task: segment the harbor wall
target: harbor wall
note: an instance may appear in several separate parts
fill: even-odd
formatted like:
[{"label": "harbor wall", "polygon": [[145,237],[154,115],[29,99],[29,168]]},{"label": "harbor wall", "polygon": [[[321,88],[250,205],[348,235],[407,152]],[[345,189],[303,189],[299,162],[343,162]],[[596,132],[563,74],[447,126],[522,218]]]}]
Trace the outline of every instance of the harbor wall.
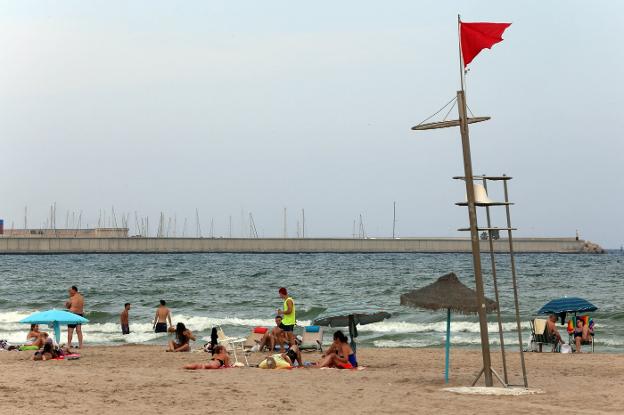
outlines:
[{"label": "harbor wall", "polygon": [[[0,236],[0,254],[66,254],[89,253],[266,253],[309,253],[320,252],[343,253],[452,253],[471,252],[470,240],[466,238],[403,238],[399,239],[383,238],[354,239],[350,238],[228,238],[146,238],[141,237],[123,238],[41,238],[17,238]],[[585,241],[572,238],[514,238],[514,251],[520,253],[578,253],[584,251]],[[494,240],[494,249],[498,252],[508,252],[509,245],[507,239]],[[488,241],[481,241],[482,253],[489,250]]]}]

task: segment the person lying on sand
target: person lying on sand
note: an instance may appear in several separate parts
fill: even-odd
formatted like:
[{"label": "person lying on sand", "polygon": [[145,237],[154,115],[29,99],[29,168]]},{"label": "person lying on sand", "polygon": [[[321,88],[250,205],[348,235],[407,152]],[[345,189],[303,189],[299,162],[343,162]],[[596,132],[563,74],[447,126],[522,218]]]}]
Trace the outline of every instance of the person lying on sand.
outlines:
[{"label": "person lying on sand", "polygon": [[280,345],[282,351],[284,350],[286,342],[286,334],[283,329],[282,320],[282,316],[278,315],[275,318],[275,322],[276,326],[272,330],[265,333],[259,343],[258,351],[262,352],[266,346],[269,351],[274,350],[276,344]]},{"label": "person lying on sand", "polygon": [[589,325],[585,325],[584,319],[578,318],[576,324],[576,326],[573,333],[576,346],[576,352],[581,354],[581,346],[583,342],[591,342],[591,337],[593,333]]},{"label": "person lying on sand", "polygon": [[230,362],[228,353],[225,347],[221,345],[217,345],[214,350],[214,354],[208,363],[204,364],[200,363],[185,365],[184,369],[190,370],[207,369],[217,369],[230,366]]},{"label": "person lying on sand", "polygon": [[32,360],[39,361],[43,361],[52,359],[58,357],[58,354],[54,347],[52,342],[45,342],[43,349],[36,352],[33,356]]},{"label": "person lying on sand", "polygon": [[186,352],[190,351],[190,340],[196,340],[196,339],[192,332],[186,328],[183,323],[179,322],[175,329],[175,339],[169,341],[169,346],[166,352]]},{"label": "person lying on sand", "polygon": [[334,340],[332,344],[322,356],[322,358],[317,365],[319,368],[326,367],[345,369],[350,369],[358,367],[356,356],[349,344],[346,336],[339,330],[334,333],[333,338]]},{"label": "person lying on sand", "polygon": [[304,365],[299,347],[295,341],[289,345],[289,350],[286,352],[281,354],[281,357],[286,361],[293,367],[296,360],[298,362],[298,366],[302,366]]}]

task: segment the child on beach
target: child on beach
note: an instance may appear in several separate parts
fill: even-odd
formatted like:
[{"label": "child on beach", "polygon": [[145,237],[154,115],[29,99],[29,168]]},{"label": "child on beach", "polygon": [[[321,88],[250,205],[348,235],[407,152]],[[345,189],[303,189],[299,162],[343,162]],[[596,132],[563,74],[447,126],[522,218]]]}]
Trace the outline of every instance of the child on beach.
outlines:
[{"label": "child on beach", "polygon": [[229,356],[225,347],[221,345],[215,347],[213,356],[209,362],[205,364],[199,363],[195,364],[191,364],[184,366],[184,369],[190,370],[207,369],[219,369],[223,367],[229,367],[230,363]]},{"label": "child on beach", "polygon": [[344,369],[352,369],[358,367],[356,356],[349,344],[347,337],[339,330],[334,333],[333,339],[334,340],[332,344],[322,356],[323,358],[319,361],[317,366],[320,368],[325,367]]}]

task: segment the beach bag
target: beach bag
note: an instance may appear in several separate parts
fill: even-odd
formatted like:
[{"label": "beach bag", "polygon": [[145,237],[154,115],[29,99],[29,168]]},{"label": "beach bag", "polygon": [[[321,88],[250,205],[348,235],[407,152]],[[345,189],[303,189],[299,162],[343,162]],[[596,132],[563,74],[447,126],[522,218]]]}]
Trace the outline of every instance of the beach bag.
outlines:
[{"label": "beach bag", "polygon": [[562,344],[560,348],[560,353],[572,353],[572,349],[570,345],[566,344]]}]

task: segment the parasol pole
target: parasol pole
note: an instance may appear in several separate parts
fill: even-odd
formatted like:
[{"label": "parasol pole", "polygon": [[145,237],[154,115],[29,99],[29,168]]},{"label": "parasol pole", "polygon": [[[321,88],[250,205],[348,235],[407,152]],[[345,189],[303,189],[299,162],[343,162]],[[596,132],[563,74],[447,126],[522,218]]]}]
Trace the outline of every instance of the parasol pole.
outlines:
[{"label": "parasol pole", "polygon": [[57,344],[60,344],[60,339],[61,335],[60,324],[58,321],[54,321],[53,325],[54,329],[55,337]]},{"label": "parasol pole", "polygon": [[474,272],[476,291],[477,310],[479,318],[484,377],[485,381],[485,386],[489,387],[493,386],[493,380],[491,366],[491,361],[484,292],[483,281],[482,277],[479,239],[477,227],[477,218],[475,202],[474,187],[469,138],[469,132],[467,118],[467,108],[464,90],[464,74],[463,61],[461,51],[461,24],[460,15],[458,15],[458,25],[460,68],[461,84],[462,90],[457,92],[457,100],[459,116],[463,155],[464,170],[469,218]]},{"label": "parasol pole", "polygon": [[351,344],[350,344],[354,354],[355,352],[356,354],[356,346],[355,337],[357,337],[357,330],[355,322],[354,315],[349,315],[348,319],[349,327],[349,332],[351,340]]},{"label": "parasol pole", "polygon": [[451,311],[449,307],[447,310],[446,339],[445,358],[445,383],[448,384],[449,382],[449,377],[450,345],[450,333]]}]

